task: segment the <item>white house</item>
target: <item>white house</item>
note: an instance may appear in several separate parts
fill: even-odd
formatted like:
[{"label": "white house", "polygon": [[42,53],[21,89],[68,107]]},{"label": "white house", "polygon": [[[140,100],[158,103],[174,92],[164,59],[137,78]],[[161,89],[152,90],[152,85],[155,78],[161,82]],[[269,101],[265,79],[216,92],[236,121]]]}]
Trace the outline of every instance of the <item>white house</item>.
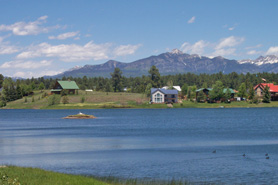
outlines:
[{"label": "white house", "polygon": [[157,88],[151,88],[151,102],[154,103],[177,103],[178,101],[178,92],[175,88],[175,90],[169,90]]}]

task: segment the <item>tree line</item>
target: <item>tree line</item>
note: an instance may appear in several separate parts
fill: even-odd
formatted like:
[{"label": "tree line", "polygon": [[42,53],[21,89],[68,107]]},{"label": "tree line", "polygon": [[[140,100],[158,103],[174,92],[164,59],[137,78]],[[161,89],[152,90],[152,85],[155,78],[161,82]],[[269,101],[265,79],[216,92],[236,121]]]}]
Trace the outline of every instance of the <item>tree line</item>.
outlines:
[{"label": "tree line", "polygon": [[243,97],[247,97],[247,90],[259,83],[262,83],[262,78],[267,79],[268,83],[278,84],[278,73],[261,73],[253,74],[249,73],[245,74],[239,74],[235,72],[228,74],[224,74],[221,72],[214,74],[200,74],[188,73],[172,75],[167,75],[161,76],[158,69],[154,66],[149,69],[149,75],[144,75],[140,77],[126,77],[119,68],[115,68],[113,73],[111,73],[111,78],[97,77],[63,77],[62,79],[51,79],[53,78],[46,79],[42,77],[38,78],[24,79],[19,79],[15,81],[10,78],[5,78],[0,74],[1,101],[4,102],[12,101],[32,94],[34,90],[52,89],[56,81],[57,80],[70,80],[75,81],[81,90],[92,89],[96,91],[111,92],[120,92],[124,91],[136,93],[143,93],[150,94],[150,87],[159,88],[165,86],[170,86],[176,85],[182,87],[182,95],[194,96],[195,92],[198,88],[204,88],[213,87],[217,81],[221,82],[223,87],[225,87],[239,90],[242,94],[239,96]]}]

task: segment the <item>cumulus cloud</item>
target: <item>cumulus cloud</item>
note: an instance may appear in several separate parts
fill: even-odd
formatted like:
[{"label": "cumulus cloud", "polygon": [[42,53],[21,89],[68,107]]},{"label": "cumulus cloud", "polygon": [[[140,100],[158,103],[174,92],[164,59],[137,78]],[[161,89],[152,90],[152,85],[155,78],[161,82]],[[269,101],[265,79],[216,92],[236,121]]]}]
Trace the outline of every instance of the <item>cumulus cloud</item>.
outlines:
[{"label": "cumulus cloud", "polygon": [[122,56],[134,54],[137,49],[142,45],[139,44],[137,45],[121,45],[115,48],[113,52],[115,56]]},{"label": "cumulus cloud", "polygon": [[53,57],[57,58],[62,61],[69,62],[79,61],[96,60],[100,60],[107,59],[113,54],[117,56],[121,56],[133,54],[139,47],[141,45],[123,45],[119,46],[114,49],[112,43],[96,44],[92,41],[84,45],[80,45],[74,44],[67,45],[63,44],[59,45],[51,45],[47,43],[42,43],[38,45],[32,46],[27,49],[27,51],[22,52],[15,57],[18,59],[25,59],[41,57]]},{"label": "cumulus cloud", "polygon": [[41,26],[42,24],[46,22],[47,16],[41,16],[43,17],[39,17],[36,21],[30,22],[17,22],[13,24],[9,25],[3,25],[5,24],[0,25],[0,31],[10,31],[15,35],[23,36],[28,35],[36,35],[42,33],[46,33],[52,28],[48,27],[45,27]]},{"label": "cumulus cloud", "polygon": [[191,44],[187,42],[183,43],[180,49],[185,53],[198,54],[203,54],[205,47],[206,47],[210,44],[209,43],[202,40],[199,41],[193,44]]},{"label": "cumulus cloud", "polygon": [[43,60],[41,61],[27,61],[18,60],[14,61],[11,61],[3,63],[0,67],[0,69],[7,69],[12,68],[12,69],[16,68],[23,69],[36,69],[44,67],[49,66],[51,65],[52,61]]},{"label": "cumulus cloud", "polygon": [[78,35],[79,31],[75,32],[69,32],[61,34],[57,36],[49,36],[48,38],[52,40],[53,39],[64,40],[69,38],[74,37],[77,35]]},{"label": "cumulus cloud", "polygon": [[36,77],[34,78],[45,76],[51,76],[56,75],[62,72],[63,71],[51,70],[41,70],[39,71],[18,71],[14,73],[12,73],[14,74],[10,76],[14,77],[18,77],[27,78]]},{"label": "cumulus cloud", "polygon": [[195,22],[196,17],[194,16],[190,19],[189,19],[187,23],[190,24]]},{"label": "cumulus cloud", "polygon": [[246,53],[249,55],[253,55],[260,54],[262,52],[255,50],[251,50]]},{"label": "cumulus cloud", "polygon": [[15,46],[9,44],[9,42],[3,42],[3,41],[5,37],[0,37],[0,55],[9,54],[15,53],[19,51],[19,48]]},{"label": "cumulus cloud", "polygon": [[217,56],[221,55],[222,56],[231,55],[235,55],[236,49],[234,47],[242,43],[245,39],[243,37],[239,37],[232,36],[225,38],[221,39],[214,49],[216,49],[215,50],[212,55]]},{"label": "cumulus cloud", "polygon": [[222,49],[227,47],[231,47],[241,44],[245,39],[243,37],[239,37],[232,36],[225,38],[224,38],[220,40],[220,41],[215,48],[216,50],[218,49]]},{"label": "cumulus cloud", "polygon": [[266,55],[278,55],[278,46],[274,46],[276,47],[270,47],[266,53]]}]

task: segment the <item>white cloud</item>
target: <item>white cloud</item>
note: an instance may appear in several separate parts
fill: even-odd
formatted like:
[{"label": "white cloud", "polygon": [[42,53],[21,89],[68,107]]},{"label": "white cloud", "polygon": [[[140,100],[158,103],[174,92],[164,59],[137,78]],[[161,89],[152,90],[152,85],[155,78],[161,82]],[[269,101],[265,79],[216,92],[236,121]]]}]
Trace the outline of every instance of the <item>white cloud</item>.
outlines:
[{"label": "white cloud", "polygon": [[225,49],[219,49],[215,50],[215,53],[214,51],[213,56],[222,56],[231,55],[235,55],[235,53],[236,49],[234,48],[229,48]]},{"label": "white cloud", "polygon": [[18,68],[23,69],[36,69],[44,67],[49,66],[51,65],[52,61],[43,60],[41,61],[26,61],[19,60],[15,61],[12,61],[3,63],[0,67],[0,69],[9,69],[9,68],[13,69],[17,68],[18,70]]},{"label": "white cloud", "polygon": [[56,57],[63,61],[69,62],[76,61],[84,61],[94,59],[92,60],[97,60],[108,59],[109,48],[112,46],[108,43],[104,44],[95,44],[91,41],[83,46],[74,44],[68,45],[63,44],[59,45],[51,45],[47,43],[42,43],[36,46],[33,46],[28,49],[28,51],[23,52],[18,55],[17,56],[18,59],[25,59],[39,57]]},{"label": "white cloud", "polygon": [[74,37],[77,35],[78,35],[79,31],[75,32],[69,32],[61,34],[57,36],[50,36],[47,38],[52,39],[64,40],[69,38]]},{"label": "white cloud", "polygon": [[187,23],[190,24],[195,22],[196,17],[194,15],[190,20],[189,19]]},{"label": "white cloud", "polygon": [[262,44],[258,44],[254,46],[245,47],[246,50],[259,48],[262,47]]},{"label": "white cloud", "polygon": [[192,45],[191,44],[186,42],[182,44],[181,49],[180,47],[181,51],[183,51],[184,53],[199,54],[203,54],[205,47],[206,47],[210,44],[209,43],[202,40],[199,41]]},{"label": "white cloud", "polygon": [[9,54],[15,53],[19,51],[19,48],[15,46],[10,45],[9,42],[4,42],[2,41],[6,38],[4,37],[0,37],[0,55]]},{"label": "white cloud", "polygon": [[245,39],[243,37],[239,37],[231,36],[230,37],[224,38],[220,40],[220,41],[215,48],[216,50],[225,48],[230,47],[231,47],[241,44]]},{"label": "white cloud", "polygon": [[137,45],[121,45],[115,48],[113,52],[115,56],[122,56],[134,54],[137,49],[142,45],[139,44]]},{"label": "white cloud", "polygon": [[34,78],[45,76],[51,76],[56,75],[62,72],[63,71],[51,70],[44,70],[42,71],[18,71],[14,73],[12,73],[14,74],[10,76],[14,77],[18,77],[27,78],[36,77]]},{"label": "white cloud", "polygon": [[254,50],[251,50],[246,53],[249,55],[253,55],[260,54],[262,52]]},{"label": "white cloud", "polygon": [[233,27],[228,28],[229,31],[231,31],[235,29],[235,26]]},{"label": "white cloud", "polygon": [[21,53],[16,56],[17,59],[25,59],[41,57],[52,57],[57,58],[62,61],[69,62],[80,61],[95,60],[99,60],[108,59],[113,54],[117,56],[121,56],[133,54],[141,45],[122,45],[117,47],[113,49],[113,45],[110,43],[96,44],[91,41],[84,45],[80,45],[74,44],[67,45],[63,44],[59,45],[51,45],[47,43],[41,43],[41,44],[29,47],[27,50]]},{"label": "white cloud", "polygon": [[4,44],[0,43],[0,55],[8,54],[12,54],[18,52],[19,50],[16,46],[8,45],[9,44]]},{"label": "white cloud", "polygon": [[26,35],[36,35],[42,33],[46,33],[52,28],[46,27],[42,27],[41,24],[45,23],[47,18],[48,18],[47,16],[43,16],[39,18],[35,21],[33,22],[17,22],[13,24],[9,25],[3,25],[5,24],[0,25],[0,31],[13,31],[11,32],[15,35],[25,36]]},{"label": "white cloud", "polygon": [[266,55],[278,55],[278,46],[274,46],[276,47],[270,47],[266,53]]}]

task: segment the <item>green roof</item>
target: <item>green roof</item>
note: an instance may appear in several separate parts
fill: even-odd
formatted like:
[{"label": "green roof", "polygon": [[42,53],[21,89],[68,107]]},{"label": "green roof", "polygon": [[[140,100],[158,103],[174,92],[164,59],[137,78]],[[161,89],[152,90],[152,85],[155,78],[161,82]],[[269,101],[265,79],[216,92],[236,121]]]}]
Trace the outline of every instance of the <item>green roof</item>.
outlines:
[{"label": "green roof", "polygon": [[211,88],[201,88],[195,91],[198,92],[205,90],[203,89],[208,89],[206,90],[211,91],[213,89]]},{"label": "green roof", "polygon": [[76,83],[75,81],[58,81],[58,82],[61,86],[63,89],[79,89],[79,88]]},{"label": "green roof", "polygon": [[[229,88],[229,90],[231,93],[235,93],[233,89]],[[224,90],[223,88],[223,93],[226,93],[227,89],[226,87]]]}]

